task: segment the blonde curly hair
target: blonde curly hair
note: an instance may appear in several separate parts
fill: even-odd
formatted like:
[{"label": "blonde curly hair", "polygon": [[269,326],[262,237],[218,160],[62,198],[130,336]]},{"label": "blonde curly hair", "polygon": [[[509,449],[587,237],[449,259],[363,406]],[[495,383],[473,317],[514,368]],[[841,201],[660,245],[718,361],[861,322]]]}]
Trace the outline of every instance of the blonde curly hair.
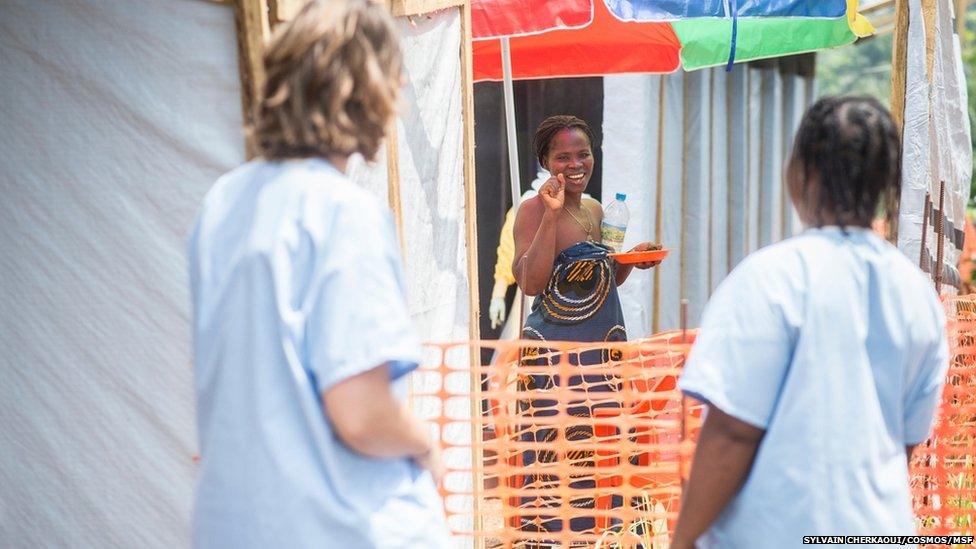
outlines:
[{"label": "blonde curly hair", "polygon": [[401,81],[402,59],[394,23],[384,7],[367,0],[311,0],[293,19],[276,30],[264,54],[266,81],[256,115],[253,132],[259,153],[268,160],[336,155],[347,156],[359,152],[368,160],[374,160],[390,121],[395,115]]}]

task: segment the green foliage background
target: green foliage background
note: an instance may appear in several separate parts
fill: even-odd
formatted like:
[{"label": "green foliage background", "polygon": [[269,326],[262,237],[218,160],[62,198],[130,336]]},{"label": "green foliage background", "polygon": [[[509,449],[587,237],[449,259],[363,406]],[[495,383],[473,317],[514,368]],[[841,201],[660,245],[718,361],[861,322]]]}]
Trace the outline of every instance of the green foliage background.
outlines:
[{"label": "green foliage background", "polygon": [[[817,76],[820,95],[866,95],[876,97],[886,105],[890,105],[892,34],[859,41],[852,45],[822,52],[818,56]],[[961,40],[963,49],[962,54],[967,83],[971,133],[974,151],[976,151],[976,4],[971,4],[965,14],[965,29]],[[973,201],[976,196],[976,154],[974,154],[973,177],[971,183],[970,206],[976,206]]]}]

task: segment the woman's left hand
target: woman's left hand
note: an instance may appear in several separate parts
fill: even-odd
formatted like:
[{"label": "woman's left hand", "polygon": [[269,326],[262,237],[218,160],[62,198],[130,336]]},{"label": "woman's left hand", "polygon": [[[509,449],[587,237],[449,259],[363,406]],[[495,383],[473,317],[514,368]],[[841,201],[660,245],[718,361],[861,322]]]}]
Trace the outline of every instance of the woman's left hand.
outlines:
[{"label": "woman's left hand", "polygon": [[[636,245],[629,251],[633,252],[650,251],[663,249],[660,243],[644,242]],[[648,269],[658,265],[662,262],[660,261],[655,261],[635,264],[634,266],[639,269]]]}]

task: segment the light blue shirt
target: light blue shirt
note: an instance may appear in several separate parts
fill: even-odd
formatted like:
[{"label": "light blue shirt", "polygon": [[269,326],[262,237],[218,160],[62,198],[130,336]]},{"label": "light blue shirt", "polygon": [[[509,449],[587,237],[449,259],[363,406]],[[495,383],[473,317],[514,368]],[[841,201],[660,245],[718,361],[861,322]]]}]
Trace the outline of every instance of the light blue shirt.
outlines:
[{"label": "light blue shirt", "polygon": [[679,384],[683,391],[765,431],[747,482],[698,542],[698,547],[778,549],[802,546],[803,535],[914,535],[915,528],[910,499],[905,447],[927,439],[948,366],[944,312],[931,283],[901,252],[867,229],[816,228],[752,254],[728,276],[707,305],[699,335]]},{"label": "light blue shirt", "polygon": [[334,547],[339,548],[438,548],[448,544],[443,510],[431,476],[406,459],[376,459],[356,454],[338,440],[322,408],[320,394],[340,381],[386,363],[391,363],[391,381],[402,395],[404,377],[420,360],[420,349],[407,312],[395,234],[389,214],[368,194],[323,160],[311,159],[279,163],[251,162],[223,176],[207,194],[189,245],[193,308],[194,364],[201,459],[194,505],[193,535],[196,548]]}]

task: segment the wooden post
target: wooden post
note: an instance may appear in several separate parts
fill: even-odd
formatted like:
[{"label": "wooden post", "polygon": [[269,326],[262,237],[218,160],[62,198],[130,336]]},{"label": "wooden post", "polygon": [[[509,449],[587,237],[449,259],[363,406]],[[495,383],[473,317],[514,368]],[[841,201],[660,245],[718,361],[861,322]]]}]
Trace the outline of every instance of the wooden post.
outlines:
[{"label": "wooden post", "polygon": [[[465,0],[460,7],[461,25],[461,48],[460,55],[463,135],[463,167],[465,194],[465,211],[469,298],[469,336],[471,340],[480,340],[480,307],[479,296],[476,182],[474,160],[474,121],[472,29],[470,0]],[[483,532],[483,523],[480,506],[481,492],[483,484],[482,462],[483,433],[479,426],[481,422],[474,420],[482,415],[481,376],[481,358],[480,347],[472,345],[469,351],[471,367],[472,461],[473,485],[472,494],[474,531]],[[483,547],[485,539],[475,538],[475,547]]]},{"label": "wooden post", "polygon": [[927,228],[929,221],[929,214],[931,207],[931,200],[930,193],[927,192],[925,196],[923,211],[922,231],[920,241],[919,268],[925,271],[926,247]]},{"label": "wooden post", "polygon": [[269,14],[269,19],[272,27],[282,22],[288,21],[300,12],[302,8],[306,3],[306,0],[265,0],[268,2]]},{"label": "wooden post", "polygon": [[388,185],[388,203],[394,217],[397,233],[401,249],[401,254],[406,262],[406,237],[403,226],[402,203],[400,184],[397,120],[395,117],[387,130],[386,145]]},{"label": "wooden post", "polygon": [[[657,153],[658,162],[657,168],[655,204],[656,211],[655,218],[654,240],[659,243],[662,241],[663,233],[663,167],[664,163],[659,160],[663,158],[665,121],[664,117],[665,107],[665,94],[666,90],[665,81],[668,75],[660,75],[659,80],[658,130]],[[657,333],[659,329],[660,311],[661,268],[655,268],[653,274],[652,296],[653,300],[652,308],[651,333]]]},{"label": "wooden post", "polygon": [[955,13],[957,27],[956,32],[959,38],[961,47],[965,47],[965,41],[966,13],[968,9],[969,0],[956,0]]},{"label": "wooden post", "polygon": [[471,328],[470,333],[471,339],[480,339],[479,319],[480,311],[478,288],[477,222],[476,185],[474,163],[474,121],[472,31],[470,1],[465,1],[461,8],[461,29],[462,33],[461,58],[461,82],[463,133],[463,167],[465,194],[466,238],[470,295],[470,316]]},{"label": "wooden post", "polygon": [[934,66],[936,43],[935,29],[938,16],[938,0],[921,0],[921,11],[925,33],[926,63],[926,72],[930,86],[934,83]]},{"label": "wooden post", "polygon": [[891,80],[892,84],[891,93],[891,112],[900,136],[903,134],[907,70],[907,38],[909,18],[908,0],[895,0],[895,21],[893,35]]},{"label": "wooden post", "polygon": [[412,16],[426,13],[430,13],[456,7],[463,9],[464,6],[469,6],[469,0],[383,0],[382,3],[387,4],[392,14],[396,17]]},{"label": "wooden post", "polygon": [[239,69],[241,85],[242,108],[245,131],[245,152],[247,160],[253,158],[258,152],[250,130],[255,122],[255,110],[261,95],[265,80],[263,61],[263,50],[265,41],[270,33],[266,0],[234,0],[235,20],[237,34]]},{"label": "wooden post", "polygon": [[937,293],[941,293],[941,287],[943,279],[944,241],[944,237],[945,213],[944,214],[945,185],[945,181],[940,181],[939,202],[939,207],[937,215],[935,219],[936,223],[935,232],[937,243],[935,274],[935,284]]},{"label": "wooden post", "polygon": [[[894,27],[892,39],[891,97],[890,102],[892,116],[900,138],[904,135],[904,123],[907,75],[907,52],[909,15],[908,0],[895,0]],[[892,244],[897,244],[898,238],[898,224],[900,204],[900,197],[891,192],[887,194],[885,207],[888,218],[886,237]]]}]

